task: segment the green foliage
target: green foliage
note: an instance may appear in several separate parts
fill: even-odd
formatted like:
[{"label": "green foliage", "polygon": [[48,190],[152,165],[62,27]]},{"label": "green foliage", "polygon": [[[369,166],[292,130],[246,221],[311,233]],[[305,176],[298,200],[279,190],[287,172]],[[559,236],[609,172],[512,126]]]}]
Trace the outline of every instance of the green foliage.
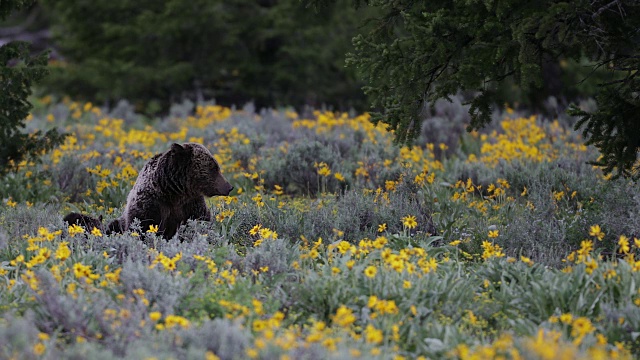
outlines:
[{"label": "green foliage", "polygon": [[[576,130],[584,126],[583,133],[588,139],[587,144],[593,144],[602,151],[602,157],[591,163],[602,167],[607,174],[616,171],[616,177],[622,176],[631,177],[635,180],[640,179],[640,165],[637,161],[637,155],[640,148],[640,126],[639,122],[640,100],[640,83],[633,78],[617,88],[607,88],[601,91],[596,98],[599,107],[597,112],[589,113],[574,106],[570,110],[571,115],[580,116],[580,120],[575,124]],[[640,68],[640,60],[637,64]]]},{"label": "green foliage", "polygon": [[18,10],[32,4],[36,0],[3,0],[0,4],[0,19],[2,20],[4,19],[15,10]]},{"label": "green foliage", "polygon": [[287,105],[300,106],[307,104],[319,106],[327,102],[345,108],[363,105],[363,96],[359,92],[353,71],[344,69],[344,54],[351,49],[350,39],[355,33],[359,15],[347,3],[324,9],[318,14],[308,11],[296,0],[277,1],[177,0],[130,2],[124,1],[107,1],[81,2],[65,0],[42,2],[51,15],[52,26],[57,35],[57,43],[67,62],[54,70],[48,86],[60,93],[91,101],[112,102],[125,98],[135,103],[139,111],[150,113],[167,109],[167,104],[186,98],[214,98],[219,104],[238,105],[254,100],[259,107]]},{"label": "green foliage", "polygon": [[[606,81],[598,96],[599,109],[592,114],[572,112],[582,116],[586,134],[592,138],[588,142],[597,146],[605,157],[599,163],[609,172],[616,170],[622,175],[628,175],[637,154],[637,115],[640,111],[637,94],[640,88],[634,79],[640,69],[640,39],[635,35],[640,25],[640,6],[633,0],[613,1],[598,0],[563,1],[559,0],[532,1],[522,0],[499,1],[449,1],[369,0],[366,4],[381,9],[385,16],[371,20],[374,24],[370,29],[354,38],[355,52],[348,57],[348,64],[356,68],[366,81],[365,91],[376,110],[373,120],[382,122],[395,131],[397,143],[408,143],[418,137],[424,106],[462,91],[474,92],[470,107],[471,121],[468,129],[477,129],[489,123],[493,105],[505,102],[498,87],[505,80],[512,81],[526,93],[540,92],[549,80],[545,75],[545,69],[561,60],[579,60],[586,56],[593,72],[606,68],[610,80],[623,78],[624,86],[612,86],[619,81]],[[313,4],[331,3],[331,1],[314,0],[306,2]]]},{"label": "green foliage", "polygon": [[[25,158],[35,157],[50,150],[62,142],[64,136],[59,134],[56,130],[38,131],[27,135],[20,130],[25,127],[25,120],[32,106],[28,99],[31,94],[31,86],[42,79],[48,73],[46,68],[48,57],[46,53],[35,56],[30,56],[28,43],[22,42],[12,42],[0,47],[0,176],[14,167]],[[31,2],[24,1],[3,2],[0,6],[0,19],[6,17],[12,9],[18,9]]]},{"label": "green foliage", "polygon": [[[397,142],[408,142],[416,137],[420,128],[420,115],[425,101],[432,103],[439,98],[446,98],[462,90],[478,91],[477,96],[471,101],[472,128],[478,128],[490,122],[490,106],[497,101],[495,84],[513,75],[524,88],[538,88],[541,84],[541,69],[544,52],[542,43],[552,43],[558,32],[567,31],[561,27],[552,31],[542,31],[553,24],[557,14],[565,10],[566,4],[514,1],[492,5],[483,2],[449,1],[422,2],[404,1],[372,1],[370,5],[382,7],[386,15],[373,30],[354,39],[356,50],[348,61],[367,77],[365,92],[370,95],[374,106],[383,110],[375,116],[397,132]],[[568,37],[567,42],[577,40]]]}]

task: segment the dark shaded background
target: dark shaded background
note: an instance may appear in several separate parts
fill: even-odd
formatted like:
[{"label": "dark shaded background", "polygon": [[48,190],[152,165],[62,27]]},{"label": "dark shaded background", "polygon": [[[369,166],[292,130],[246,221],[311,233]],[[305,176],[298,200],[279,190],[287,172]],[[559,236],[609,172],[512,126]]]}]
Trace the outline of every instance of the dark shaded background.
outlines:
[{"label": "dark shaded background", "polygon": [[[307,7],[299,0],[142,0],[133,2],[125,0],[43,0],[3,22],[0,28],[0,44],[13,40],[31,41],[34,52],[51,49],[50,74],[40,85],[38,92],[114,106],[119,99],[126,99],[135,105],[137,111],[151,115],[165,112],[172,103],[188,100],[214,100],[220,104],[230,106],[252,102],[258,107],[292,106],[299,109],[305,106],[364,111],[369,109],[355,70],[345,66],[345,54],[352,51],[351,39],[358,33],[368,30],[366,19],[376,17],[381,9],[369,7],[354,8],[351,1],[340,1],[318,8]],[[506,101],[544,110],[543,103],[553,95],[561,104],[577,98],[591,96],[596,90],[597,76],[592,76],[585,82],[580,82],[589,69],[575,61],[549,62],[544,70],[544,88],[531,93],[524,93],[507,81],[499,89]]]}]

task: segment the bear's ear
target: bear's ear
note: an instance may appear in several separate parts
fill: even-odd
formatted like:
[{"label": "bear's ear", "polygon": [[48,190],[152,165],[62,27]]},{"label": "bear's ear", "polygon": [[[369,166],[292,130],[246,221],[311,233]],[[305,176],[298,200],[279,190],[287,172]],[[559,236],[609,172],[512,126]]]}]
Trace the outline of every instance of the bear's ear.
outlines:
[{"label": "bear's ear", "polygon": [[177,143],[173,143],[171,146],[171,150],[178,153],[185,151],[185,148],[181,145]]}]

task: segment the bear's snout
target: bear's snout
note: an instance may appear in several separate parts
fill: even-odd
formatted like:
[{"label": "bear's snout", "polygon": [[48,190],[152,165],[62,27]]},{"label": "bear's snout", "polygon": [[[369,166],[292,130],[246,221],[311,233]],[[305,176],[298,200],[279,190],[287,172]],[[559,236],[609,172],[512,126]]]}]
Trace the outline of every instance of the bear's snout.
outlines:
[{"label": "bear's snout", "polygon": [[228,196],[234,188],[221,174],[215,180],[212,188],[210,192],[204,195],[211,196]]},{"label": "bear's snout", "polygon": [[233,189],[235,188],[228,183],[225,185],[227,185],[226,189],[223,191],[222,191],[220,195],[227,196],[228,196]]}]

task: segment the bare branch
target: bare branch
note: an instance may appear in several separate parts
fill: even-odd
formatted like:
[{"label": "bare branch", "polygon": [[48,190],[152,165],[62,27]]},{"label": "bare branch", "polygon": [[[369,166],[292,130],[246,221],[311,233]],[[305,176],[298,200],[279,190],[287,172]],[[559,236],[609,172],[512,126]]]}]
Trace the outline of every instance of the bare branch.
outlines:
[{"label": "bare branch", "polygon": [[596,20],[595,19],[600,16],[600,14],[607,10],[615,5],[617,5],[620,10],[621,16],[624,16],[623,12],[624,12],[619,3],[619,0],[616,0],[604,6],[599,9],[592,15],[592,19]]}]

